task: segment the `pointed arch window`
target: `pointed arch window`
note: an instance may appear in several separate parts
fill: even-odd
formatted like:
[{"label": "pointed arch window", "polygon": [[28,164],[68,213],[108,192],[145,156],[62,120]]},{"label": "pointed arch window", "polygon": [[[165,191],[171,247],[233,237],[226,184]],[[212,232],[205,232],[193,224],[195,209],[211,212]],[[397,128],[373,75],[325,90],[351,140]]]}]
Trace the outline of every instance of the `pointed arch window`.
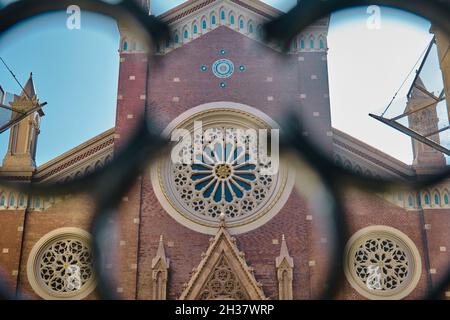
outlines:
[{"label": "pointed arch window", "polygon": [[223,9],[221,12],[221,20],[224,21],[225,21],[225,12]]},{"label": "pointed arch window", "polygon": [[197,34],[198,32],[198,30],[197,25],[194,25],[193,28],[193,34]]},{"label": "pointed arch window", "polygon": [[20,207],[24,207],[25,205],[25,198],[23,194],[20,194],[19,197],[19,205]]},{"label": "pointed arch window", "polygon": [[300,47],[301,49],[305,49],[305,42],[304,38],[301,38],[300,41]]},{"label": "pointed arch window", "polygon": [[179,37],[177,33],[175,36],[175,43],[178,44],[179,42]]},{"label": "pointed arch window", "polygon": [[338,155],[336,155],[335,158],[335,164],[339,166],[342,166],[342,160],[340,156]]},{"label": "pointed arch window", "polygon": [[95,171],[102,169],[102,165],[100,161],[97,161],[95,164]]},{"label": "pointed arch window", "polygon": [[298,42],[295,41],[291,42],[290,48],[291,46],[291,51],[296,51],[297,47],[297,43]]},{"label": "pointed arch window", "polygon": [[325,49],[325,44],[323,38],[320,38],[319,43],[319,48],[321,49]]},{"label": "pointed arch window", "polygon": [[206,20],[203,20],[202,23],[202,29],[205,30],[207,29],[207,25]]},{"label": "pointed arch window", "polygon": [[6,199],[4,195],[3,194],[0,198],[0,206],[5,206],[6,202]]},{"label": "pointed arch window", "polygon": [[351,163],[349,163],[351,162],[347,160],[345,161],[344,162],[344,168],[350,171],[354,170],[353,169],[353,167]]},{"label": "pointed arch window", "polygon": [[251,24],[249,24],[248,28],[248,32],[251,33],[253,33],[253,25]]},{"label": "pointed arch window", "polygon": [[445,194],[444,197],[444,204],[447,205],[449,204],[449,198],[448,194]]},{"label": "pointed arch window", "polygon": [[408,205],[409,207],[413,207],[413,197],[410,195],[409,194],[408,201]]},{"label": "pointed arch window", "polygon": [[35,209],[39,209],[41,206],[41,201],[40,197],[36,197],[38,198],[35,198],[35,202],[34,205]]},{"label": "pointed arch window", "polygon": [[216,19],[215,15],[212,15],[211,18],[211,24],[212,26],[216,25]]},{"label": "pointed arch window", "polygon": [[440,203],[439,195],[437,194],[435,194],[434,199],[435,204],[437,205],[441,204]]},{"label": "pointed arch window", "polygon": [[263,32],[262,27],[263,26],[259,25],[257,27],[257,35],[261,40],[263,37]]},{"label": "pointed arch window", "polygon": [[310,49],[314,49],[314,37],[310,37]]},{"label": "pointed arch window", "polygon": [[234,15],[230,15],[230,25],[234,25],[235,24],[235,20]]},{"label": "pointed arch window", "polygon": [[429,205],[430,203],[429,195],[427,194],[425,194],[424,199],[424,203],[425,205]]},{"label": "pointed arch window", "polygon": [[10,198],[9,202],[9,206],[12,207],[15,205],[15,199],[14,195],[11,195]]},{"label": "pointed arch window", "polygon": [[128,42],[126,41],[124,41],[123,46],[123,51],[127,51],[128,49]]},{"label": "pointed arch window", "polygon": [[244,21],[241,19],[239,22],[239,27],[240,29],[244,29]]},{"label": "pointed arch window", "polygon": [[188,39],[189,37],[189,33],[186,29],[184,32],[184,39]]}]

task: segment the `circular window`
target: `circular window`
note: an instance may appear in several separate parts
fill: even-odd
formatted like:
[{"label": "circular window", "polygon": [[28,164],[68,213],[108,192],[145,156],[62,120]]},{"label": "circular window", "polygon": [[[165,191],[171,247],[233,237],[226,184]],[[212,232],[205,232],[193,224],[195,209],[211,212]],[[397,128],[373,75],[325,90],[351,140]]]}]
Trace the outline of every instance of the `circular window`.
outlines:
[{"label": "circular window", "polygon": [[221,59],[214,62],[212,69],[215,76],[219,78],[227,78],[231,76],[234,72],[234,66],[233,62],[227,59]]},{"label": "circular window", "polygon": [[28,279],[34,291],[41,297],[45,299],[82,299],[92,292],[95,287],[95,280],[92,263],[92,256],[89,244],[90,242],[90,235],[86,231],[75,228],[62,228],[53,231],[47,234],[36,243],[31,252],[28,260],[27,271]]},{"label": "circular window", "polygon": [[[170,158],[159,161],[152,169],[152,184],[158,198],[163,207],[175,220],[192,229],[206,234],[215,234],[219,225],[219,215],[224,211],[229,230],[234,233],[246,232],[259,226],[271,219],[282,207],[290,194],[293,184],[293,174],[288,174],[288,166],[280,160],[278,171],[272,164],[275,155],[261,157],[257,151],[257,144],[253,143],[251,132],[259,134],[259,129],[266,129],[269,134],[277,126],[271,119],[256,109],[236,103],[220,102],[200,106],[190,110],[173,121],[163,134],[170,136],[175,129],[184,129],[195,146],[200,146],[200,153],[194,153],[193,145],[183,146],[180,150],[180,154],[194,160],[191,164],[175,162]],[[202,126],[201,131],[194,130],[194,122]],[[258,154],[257,161],[252,155]],[[241,136],[239,132],[246,132]]]},{"label": "circular window", "polygon": [[361,230],[351,237],[347,244],[345,262],[345,273],[348,280],[352,287],[365,297],[369,299],[402,299],[412,292],[416,286],[420,278],[421,272],[421,260],[419,252],[413,242],[403,233],[396,229],[385,226],[371,226]]}]

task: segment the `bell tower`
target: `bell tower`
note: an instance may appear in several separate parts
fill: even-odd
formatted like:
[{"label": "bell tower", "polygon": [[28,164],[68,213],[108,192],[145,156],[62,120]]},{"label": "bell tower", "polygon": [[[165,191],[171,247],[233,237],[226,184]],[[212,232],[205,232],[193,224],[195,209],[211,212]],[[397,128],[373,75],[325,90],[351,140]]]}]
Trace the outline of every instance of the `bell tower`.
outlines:
[{"label": "bell tower", "polygon": [[[425,136],[437,143],[440,144],[440,139],[439,134],[434,134],[430,136],[431,133],[438,132],[438,124],[439,120],[436,108],[436,100],[428,94],[424,84],[419,75],[418,76],[408,99],[407,107],[405,112],[415,112],[408,115],[409,126],[410,128],[420,134]],[[445,159],[442,153],[437,150],[414,139],[412,139],[413,155],[413,165],[418,174],[426,174],[436,169],[442,169],[445,165]],[[424,109],[424,106],[430,106],[428,107]]]},{"label": "bell tower", "polygon": [[[438,53],[439,62],[443,77],[444,84],[445,94],[447,101],[447,106],[450,107],[450,41],[446,35],[443,32],[436,28],[432,28],[432,32],[435,34]],[[449,108],[446,109],[449,110]],[[449,117],[450,119],[450,114]]]},{"label": "bell tower", "polygon": [[[35,160],[38,136],[40,131],[40,118],[45,115],[40,108],[38,111],[32,113],[22,120],[13,125],[10,130],[9,145],[1,167],[2,174],[27,177],[31,176],[36,166]],[[11,115],[11,119],[13,120],[19,117],[24,113],[36,106],[39,102],[35,90],[32,74],[30,76],[20,96],[15,95],[13,100],[10,104],[11,108],[14,110]]]}]

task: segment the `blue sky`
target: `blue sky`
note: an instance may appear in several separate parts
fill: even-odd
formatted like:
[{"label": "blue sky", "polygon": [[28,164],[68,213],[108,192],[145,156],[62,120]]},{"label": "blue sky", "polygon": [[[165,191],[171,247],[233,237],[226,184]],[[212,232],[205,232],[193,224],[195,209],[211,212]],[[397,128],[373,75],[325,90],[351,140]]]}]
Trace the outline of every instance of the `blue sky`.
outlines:
[{"label": "blue sky", "polygon": [[[83,12],[81,30],[66,29],[66,13],[53,13],[27,22],[16,27],[0,37],[0,54],[14,71],[21,82],[25,83],[31,70],[34,76],[36,88],[41,100],[48,102],[42,124],[36,163],[41,164],[82,143],[92,137],[114,126],[117,91],[119,33],[114,22],[108,18]],[[389,19],[390,11],[383,12],[381,30],[370,30],[365,26],[368,16],[364,8],[357,10],[354,20],[348,21],[342,13],[333,16],[329,37],[329,48],[330,96],[334,126],[406,162],[411,163],[411,144],[408,138],[367,117],[368,112],[378,112],[385,107],[404,79],[430,39],[428,22],[407,18],[400,23],[395,19]],[[20,89],[4,68],[0,65],[0,83],[6,90],[18,93]],[[161,0],[152,2],[152,12],[157,15],[182,2]],[[266,2],[282,10],[288,10],[296,1],[271,0]],[[5,154],[7,143],[7,134],[0,134],[0,159]],[[6,1],[0,0],[0,5]]]}]

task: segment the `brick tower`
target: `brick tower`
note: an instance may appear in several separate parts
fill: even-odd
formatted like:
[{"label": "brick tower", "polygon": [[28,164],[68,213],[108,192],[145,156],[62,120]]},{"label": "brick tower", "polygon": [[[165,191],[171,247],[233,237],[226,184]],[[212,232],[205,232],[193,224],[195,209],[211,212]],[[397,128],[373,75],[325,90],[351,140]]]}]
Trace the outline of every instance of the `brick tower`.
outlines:
[{"label": "brick tower", "polygon": [[[39,132],[40,118],[45,115],[40,108],[39,110],[31,114],[23,120],[15,124],[10,130],[10,135],[8,148],[2,167],[3,174],[20,175],[30,178],[36,166],[35,160],[37,143]],[[32,75],[31,74],[20,96],[15,95],[14,99],[11,103],[11,108],[18,111],[11,113],[12,120],[20,116],[19,112],[29,110],[39,103],[35,90]]]}]

